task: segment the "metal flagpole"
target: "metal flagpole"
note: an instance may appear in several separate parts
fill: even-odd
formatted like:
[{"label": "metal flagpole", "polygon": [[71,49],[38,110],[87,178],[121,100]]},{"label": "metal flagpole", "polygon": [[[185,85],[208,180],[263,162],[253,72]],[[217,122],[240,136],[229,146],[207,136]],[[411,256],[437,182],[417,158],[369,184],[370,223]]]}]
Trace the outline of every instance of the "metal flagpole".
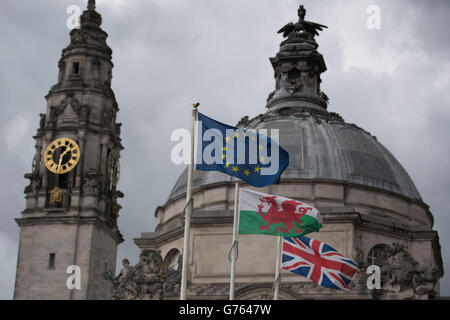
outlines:
[{"label": "metal flagpole", "polygon": [[274,300],[278,300],[279,294],[279,290],[281,279],[280,270],[281,264],[281,260],[282,242],[283,238],[282,236],[278,236],[277,247],[277,255],[276,266],[275,275],[274,290],[274,294],[273,298]]},{"label": "metal flagpole", "polygon": [[239,216],[238,212],[239,194],[239,184],[237,181],[235,184],[235,197],[234,210],[233,233],[232,246],[230,250],[231,258],[230,286],[229,299],[234,301],[235,281],[235,266],[237,258],[238,252],[238,241],[236,240]]},{"label": "metal flagpole", "polygon": [[193,209],[192,186],[194,169],[195,153],[195,125],[197,118],[197,110],[199,103],[191,105],[193,106],[192,115],[191,138],[191,150],[189,167],[188,172],[187,190],[186,197],[185,216],[184,241],[183,250],[182,269],[182,273],[180,293],[180,300],[186,300],[187,277],[188,273],[189,253],[190,227],[191,217]]}]

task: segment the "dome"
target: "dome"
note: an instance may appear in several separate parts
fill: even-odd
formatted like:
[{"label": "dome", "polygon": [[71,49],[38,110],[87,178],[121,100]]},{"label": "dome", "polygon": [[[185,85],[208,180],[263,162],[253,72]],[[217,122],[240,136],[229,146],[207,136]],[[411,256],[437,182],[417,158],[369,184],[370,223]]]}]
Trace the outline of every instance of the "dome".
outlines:
[{"label": "dome", "polygon": [[[275,90],[268,95],[266,112],[251,120],[246,117],[242,118],[237,127],[253,129],[279,129],[280,145],[290,153],[290,166],[283,172],[280,183],[287,180],[321,180],[355,184],[379,189],[417,200],[421,200],[420,194],[405,170],[390,152],[373,136],[356,125],[346,123],[338,114],[327,111],[329,98],[321,89],[321,74],[327,70],[323,55],[317,51],[318,45],[314,37],[326,26],[304,20],[305,10],[301,5],[298,13],[299,19],[296,24],[290,23],[279,30],[285,39],[280,45],[280,50],[270,61],[274,70]],[[193,187],[195,191],[207,186],[230,183],[236,179],[219,172],[209,171],[195,171]],[[176,183],[169,197],[170,201],[186,193],[187,170],[185,170]]]},{"label": "dome", "polygon": [[[355,184],[371,187],[398,194],[413,199],[421,200],[420,194],[406,171],[390,152],[373,136],[356,125],[347,123],[337,114],[315,109],[295,107],[271,110],[249,121],[245,117],[240,123],[239,127],[258,129],[279,129],[280,137],[280,145],[289,152],[290,160],[289,167],[282,173],[281,182],[289,180],[324,180]],[[235,182],[236,178],[214,171],[194,171],[194,191],[205,187]],[[187,168],[179,178],[169,196],[169,201],[186,193],[187,173]]]},{"label": "dome", "polygon": [[[442,260],[437,232],[433,230],[433,217],[406,171],[390,152],[371,134],[354,124],[347,123],[336,113],[328,111],[329,99],[321,88],[321,75],[327,69],[322,55],[318,52],[315,37],[325,26],[304,20],[305,9],[300,5],[297,23],[289,23],[280,29],[284,38],[279,51],[270,61],[274,70],[275,88],[267,97],[266,112],[251,119],[246,115],[236,126],[241,129],[278,129],[279,144],[289,153],[289,165],[282,174],[279,185],[269,185],[258,191],[303,201],[312,205],[320,211],[323,221],[322,230],[310,234],[311,238],[328,244],[358,264],[358,270],[352,283],[352,296],[332,290],[327,292],[310,281],[283,269],[283,285],[279,290],[284,293],[283,299],[373,299],[373,294],[366,286],[366,268],[382,255],[384,260],[376,260],[379,267],[391,271],[391,260],[405,255],[412,258],[398,269],[405,275],[413,269],[421,273],[421,281],[438,280],[443,274]],[[230,247],[236,249],[239,241],[239,259],[236,270],[235,298],[243,299],[272,297],[275,261],[279,253],[278,237],[263,236],[259,234],[235,233],[239,219],[234,219],[236,200],[235,178],[217,171],[194,171],[190,221],[184,213],[186,207],[187,168],[178,179],[166,203],[154,210],[158,223],[154,232],[142,233],[141,238],[135,240],[141,251],[156,250],[168,261],[172,261],[173,250],[188,252],[186,259],[189,270],[187,290],[194,299],[226,299],[230,292]],[[416,285],[403,286],[408,280],[401,280],[395,275],[382,278],[382,299],[423,298],[415,295]],[[429,289],[422,297],[432,297],[439,293]],[[186,237],[184,232],[187,225],[191,234]],[[433,273],[432,268],[438,272],[432,278],[428,275]],[[243,185],[251,190],[256,187]]]}]

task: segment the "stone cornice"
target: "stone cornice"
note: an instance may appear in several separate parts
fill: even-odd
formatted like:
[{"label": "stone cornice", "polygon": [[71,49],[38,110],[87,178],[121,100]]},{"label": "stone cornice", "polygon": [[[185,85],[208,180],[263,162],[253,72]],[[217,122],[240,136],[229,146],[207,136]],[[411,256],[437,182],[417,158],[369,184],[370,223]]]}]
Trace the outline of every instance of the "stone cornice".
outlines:
[{"label": "stone cornice", "polygon": [[61,61],[72,56],[78,56],[82,53],[84,56],[95,57],[103,59],[110,63],[113,67],[114,65],[112,61],[112,50],[108,46],[89,44],[85,44],[81,45],[70,45],[62,51],[62,56],[60,61]]},{"label": "stone cornice", "polygon": [[116,230],[111,230],[111,226],[104,220],[98,217],[70,216],[47,216],[42,217],[38,217],[16,218],[15,220],[19,227],[39,225],[70,224],[75,224],[79,225],[88,224],[95,225],[108,233],[118,243],[124,242],[123,236],[117,228],[113,228]]},{"label": "stone cornice", "polygon": [[[356,212],[351,207],[340,207],[336,208],[319,208],[323,218],[324,224],[331,224],[352,223],[356,228],[367,231],[381,233],[398,238],[410,240],[424,239],[438,241],[436,231],[418,227],[399,226],[394,222],[392,222]],[[173,241],[184,236],[184,226],[180,223],[174,223],[174,220],[181,218],[177,216],[168,221],[167,228],[163,225],[157,227],[157,232],[142,233],[141,238],[137,238],[133,239],[136,245],[140,247],[143,245],[156,248],[167,242]],[[214,227],[231,226],[233,223],[233,214],[231,210],[218,210],[214,211],[194,211],[192,216],[191,223],[191,227]]]},{"label": "stone cornice", "polygon": [[[308,94],[303,93],[296,95],[296,94],[289,96],[284,96],[276,98],[272,98],[268,103],[266,107],[271,111],[275,111],[283,108],[284,107],[283,103],[290,102],[301,104],[301,102],[309,102],[313,104],[316,104],[325,110],[327,109],[327,104],[325,100],[318,95]],[[311,109],[320,110],[319,107],[315,108],[310,108]],[[299,107],[289,107],[292,108],[301,108]]]},{"label": "stone cornice", "polygon": [[[411,204],[415,204],[424,209],[427,213],[428,218],[431,220],[432,224],[434,224],[434,218],[429,210],[429,206],[420,199],[412,199],[401,194],[394,192],[370,186],[339,180],[321,179],[315,178],[317,179],[282,179],[279,184],[288,183],[307,183],[312,184],[323,183],[339,185],[342,185],[346,188],[351,187],[366,190],[373,191],[392,196],[396,197],[405,201]],[[214,183],[209,185],[204,185],[200,188],[194,189],[193,194],[194,194],[206,191],[210,189],[221,187],[233,187],[235,182],[229,181],[225,182]],[[185,193],[183,193],[169,200],[162,206],[158,206],[154,213],[156,218],[156,216],[158,209],[164,209],[181,199],[185,198]],[[245,187],[249,185],[246,184],[242,184],[241,187]]]}]

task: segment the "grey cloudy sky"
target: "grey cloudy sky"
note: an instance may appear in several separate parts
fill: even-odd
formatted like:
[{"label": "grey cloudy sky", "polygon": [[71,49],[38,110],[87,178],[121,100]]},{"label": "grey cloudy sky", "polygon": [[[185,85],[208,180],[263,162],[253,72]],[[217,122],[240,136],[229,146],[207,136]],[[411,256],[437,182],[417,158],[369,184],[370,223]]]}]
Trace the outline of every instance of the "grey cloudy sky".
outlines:
[{"label": "grey cloudy sky", "polygon": [[[118,261],[127,256],[135,264],[139,253],[132,239],[147,231],[153,231],[156,224],[154,213],[156,206],[163,204],[182,169],[170,162],[171,132],[180,127],[189,128],[190,103],[200,101],[203,112],[225,123],[234,124],[244,115],[252,117],[264,112],[267,95],[274,89],[273,71],[268,58],[275,55],[282,37],[275,32],[288,22],[297,20],[298,0],[104,0],[97,3],[97,10],[103,15],[103,28],[109,35],[108,43],[113,50],[113,86],[120,109],[118,120],[123,123],[122,137],[125,148],[121,158],[122,167],[119,187],[125,194],[118,224],[126,240],[119,246]],[[450,142],[450,1],[400,0],[396,1],[360,0],[304,1],[308,19],[329,26],[318,38],[319,50],[325,57],[328,70],[323,76],[323,89],[330,98],[329,110],[340,113],[347,122],[355,123],[371,133],[393,153],[409,173],[435,217],[435,229],[439,232],[445,271],[450,263],[450,217],[447,201],[450,194]],[[85,8],[86,0],[1,0],[0,5],[0,117],[2,121],[0,140],[0,299],[12,299],[17,257],[19,229],[14,221],[25,207],[23,190],[27,183],[22,174],[30,172],[34,149],[33,136],[38,128],[39,114],[45,112],[45,95],[57,79],[57,65],[62,49],[69,44],[69,31],[66,26],[67,7],[73,4]],[[374,4],[381,8],[381,30],[370,30],[366,27],[367,7]],[[450,295],[450,277],[445,275],[441,282],[441,295]]]}]

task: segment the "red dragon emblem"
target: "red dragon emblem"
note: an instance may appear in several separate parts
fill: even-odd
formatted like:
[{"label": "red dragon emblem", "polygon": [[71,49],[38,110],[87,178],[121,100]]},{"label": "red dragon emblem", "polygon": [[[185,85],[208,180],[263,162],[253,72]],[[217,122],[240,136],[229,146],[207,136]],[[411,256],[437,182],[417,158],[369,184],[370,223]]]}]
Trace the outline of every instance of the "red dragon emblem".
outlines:
[{"label": "red dragon emblem", "polygon": [[[283,232],[291,232],[291,230],[295,228],[295,233],[302,233],[302,226],[301,228],[302,221],[300,220],[308,211],[312,209],[311,207],[305,207],[301,202],[293,200],[286,200],[280,203],[276,201],[277,196],[270,196],[268,197],[260,198],[261,204],[258,204],[259,211],[256,213],[260,214],[264,221],[269,223],[259,226],[260,230],[270,230],[270,225],[274,224],[283,223],[286,228],[278,227],[276,231]],[[269,209],[265,215],[262,210],[264,206],[264,203],[268,203],[270,205]],[[292,223],[297,222],[300,228],[300,230]],[[281,211],[279,207],[279,206],[281,206]]]}]

